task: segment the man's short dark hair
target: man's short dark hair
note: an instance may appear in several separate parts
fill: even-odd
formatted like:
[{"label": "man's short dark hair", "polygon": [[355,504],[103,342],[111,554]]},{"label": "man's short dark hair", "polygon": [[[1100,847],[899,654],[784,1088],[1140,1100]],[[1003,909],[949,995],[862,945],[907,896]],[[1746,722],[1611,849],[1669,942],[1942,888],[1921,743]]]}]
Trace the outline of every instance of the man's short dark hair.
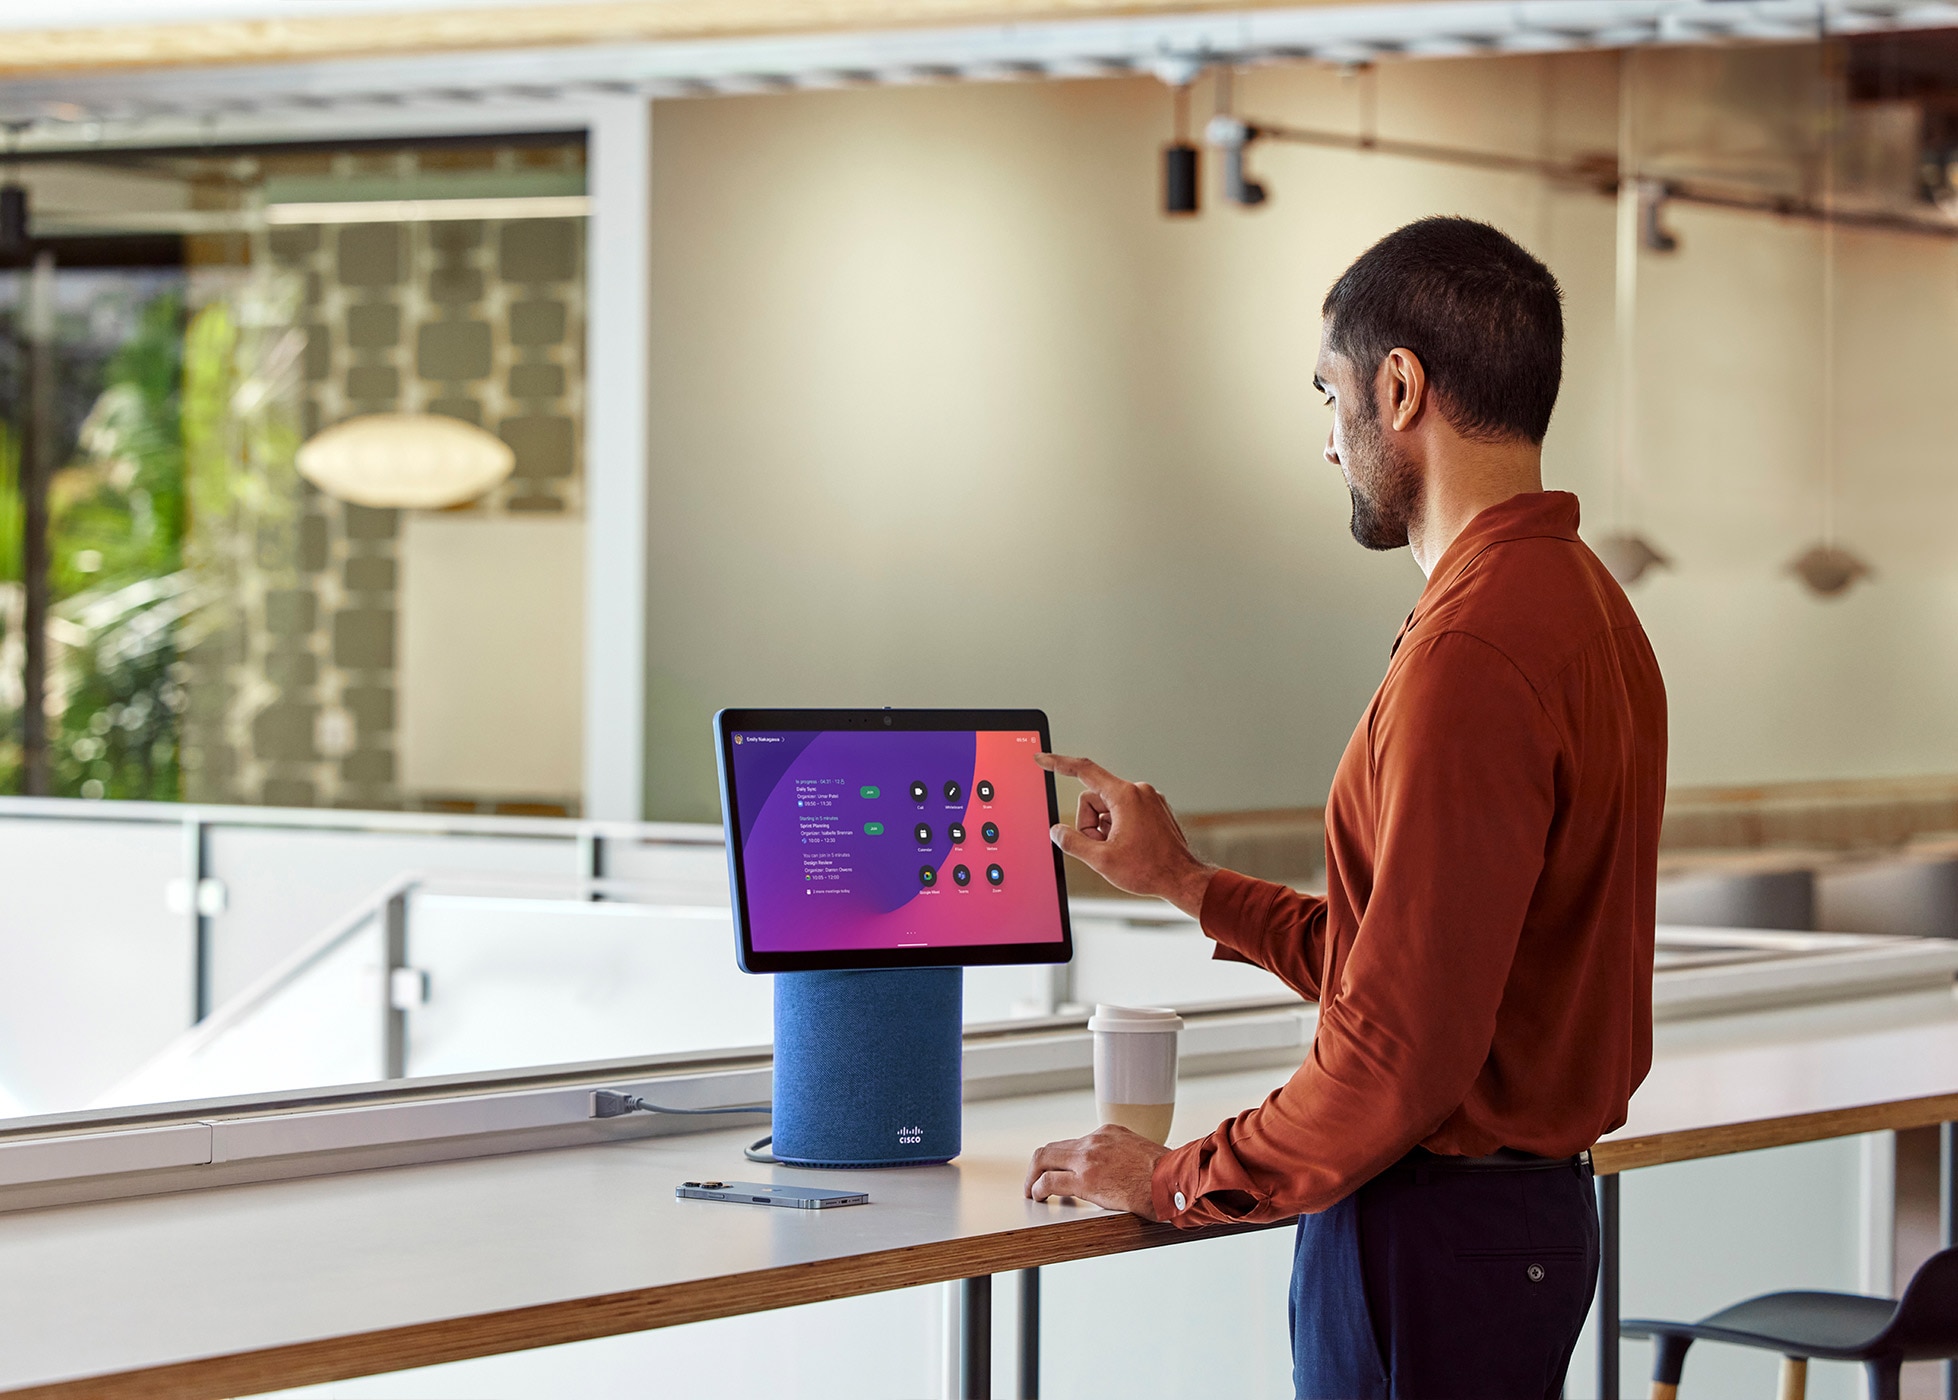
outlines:
[{"label": "man's short dark hair", "polygon": [[1562,292],[1549,269],[1510,237],[1490,225],[1461,217],[1430,217],[1404,226],[1373,245],[1347,269],[1328,292],[1321,311],[1328,322],[1328,348],[1357,365],[1370,379],[1391,349],[1406,348],[1420,359],[1444,417],[1463,435],[1483,439],[1523,438],[1539,444],[1546,433],[1560,385],[1563,343]]}]

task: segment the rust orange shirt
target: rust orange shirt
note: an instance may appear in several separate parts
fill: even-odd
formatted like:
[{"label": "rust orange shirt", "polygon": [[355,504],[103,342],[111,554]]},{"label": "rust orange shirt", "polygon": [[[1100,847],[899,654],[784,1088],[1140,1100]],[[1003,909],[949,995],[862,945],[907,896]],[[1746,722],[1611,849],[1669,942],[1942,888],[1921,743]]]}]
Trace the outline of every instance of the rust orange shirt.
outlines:
[{"label": "rust orange shirt", "polygon": [[1480,513],[1444,553],[1395,643],[1386,675],[1342,755],[1326,806],[1327,894],[1323,899],[1226,871],[1212,878],[1200,914],[1218,954],[1263,965],[1321,1008],[1317,1032],[1302,1068],[1268,1099],[1159,1160],[1152,1181],[1157,1216],[1181,1225],[1276,1220],[1329,1208],[1418,1145],[1440,1154],[1479,1156],[1506,1147],[1547,1156],[1573,1155],[1625,1121],[1629,1098],[1650,1066],[1656,856],[1664,795],[1667,730],[1663,684],[1652,650],[1623,591],[1578,536],[1578,501],[1566,492],[1524,493]]}]

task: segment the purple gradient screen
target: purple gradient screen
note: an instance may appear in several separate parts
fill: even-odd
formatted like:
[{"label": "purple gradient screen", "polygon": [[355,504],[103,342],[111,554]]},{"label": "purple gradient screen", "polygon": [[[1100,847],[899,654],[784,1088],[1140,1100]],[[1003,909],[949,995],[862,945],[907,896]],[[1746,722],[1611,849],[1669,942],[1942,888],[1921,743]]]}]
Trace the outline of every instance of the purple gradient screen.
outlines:
[{"label": "purple gradient screen", "polygon": [[1048,816],[1046,773],[1033,761],[1041,746],[1037,732],[841,731],[763,731],[736,731],[730,749],[751,943],[756,952],[796,952],[1060,942],[1062,934]]}]

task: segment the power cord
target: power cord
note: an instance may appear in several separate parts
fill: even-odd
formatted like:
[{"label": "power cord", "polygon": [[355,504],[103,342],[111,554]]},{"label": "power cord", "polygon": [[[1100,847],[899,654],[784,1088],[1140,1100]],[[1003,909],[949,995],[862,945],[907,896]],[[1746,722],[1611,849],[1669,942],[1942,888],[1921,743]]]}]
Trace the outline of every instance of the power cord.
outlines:
[{"label": "power cord", "polygon": [[[682,1115],[768,1114],[771,1110],[770,1105],[745,1105],[698,1108],[678,1108],[654,1104],[638,1096],[610,1090],[598,1090],[591,1093],[589,1117],[595,1119],[613,1118],[636,1112]],[[743,1155],[749,1161],[761,1164],[776,1164],[778,1159],[762,1150],[772,1145],[772,1134],[763,1137],[743,1149]]]},{"label": "power cord", "polygon": [[680,1115],[768,1114],[771,1110],[769,1105],[744,1105],[697,1108],[680,1108],[657,1105],[637,1096],[609,1090],[599,1090],[591,1092],[589,1118],[600,1119],[622,1116],[634,1112]]}]

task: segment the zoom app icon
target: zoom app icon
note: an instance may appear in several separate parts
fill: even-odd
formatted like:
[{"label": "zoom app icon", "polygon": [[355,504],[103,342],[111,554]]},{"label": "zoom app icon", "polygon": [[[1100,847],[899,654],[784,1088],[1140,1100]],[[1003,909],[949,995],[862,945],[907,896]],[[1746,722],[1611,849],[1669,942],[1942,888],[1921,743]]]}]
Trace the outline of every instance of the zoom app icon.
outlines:
[{"label": "zoom app icon", "polygon": [[988,820],[981,828],[982,836],[987,844],[996,844],[999,839],[1000,830],[998,824]]},{"label": "zoom app icon", "polygon": [[1004,878],[1003,867],[996,862],[987,866],[986,871],[986,877],[989,883],[995,887],[1002,885]]},{"label": "zoom app icon", "polygon": [[970,884],[971,873],[967,866],[960,864],[953,868],[953,878],[956,885],[964,887]]},{"label": "zoom app icon", "polygon": [[919,879],[922,886],[928,888],[935,886],[937,878],[937,872],[933,867],[926,865],[919,868]]}]

